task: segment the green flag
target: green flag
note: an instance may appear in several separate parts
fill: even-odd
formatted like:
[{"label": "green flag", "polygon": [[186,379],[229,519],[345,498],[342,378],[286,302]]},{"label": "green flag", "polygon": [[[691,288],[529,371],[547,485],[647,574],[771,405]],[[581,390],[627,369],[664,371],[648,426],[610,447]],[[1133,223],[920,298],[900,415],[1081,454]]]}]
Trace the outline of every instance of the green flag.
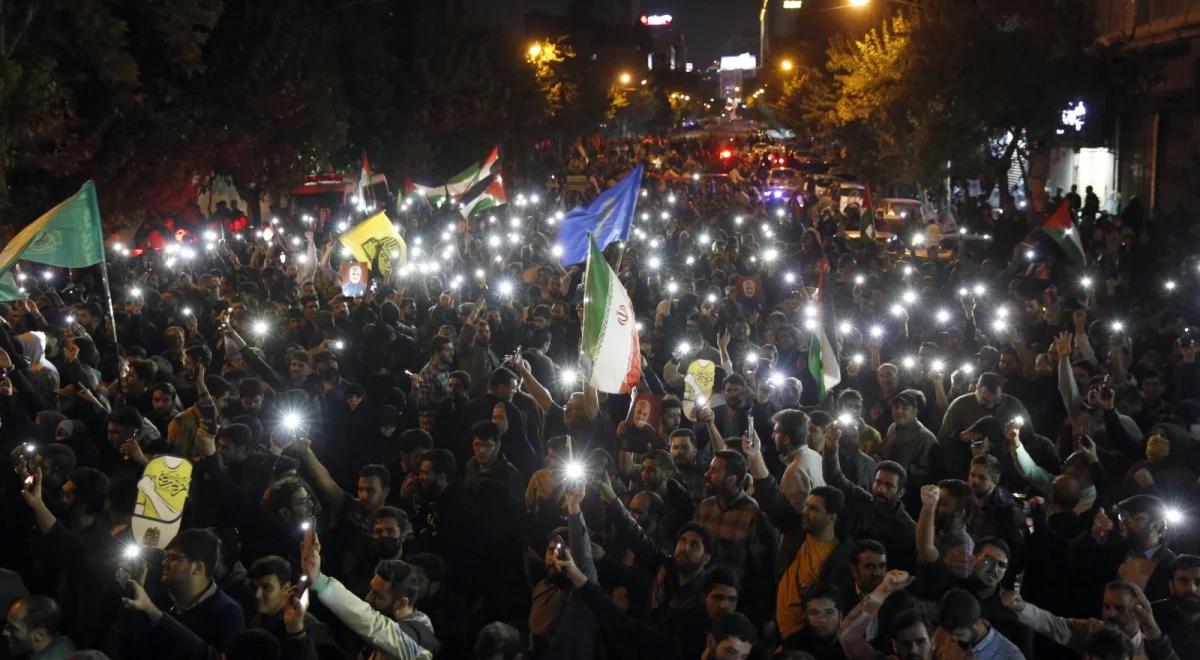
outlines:
[{"label": "green flag", "polygon": [[0,253],[0,299],[11,300],[25,297],[10,273],[18,261],[27,261],[61,267],[76,268],[93,265],[104,260],[103,236],[97,198],[93,181],[87,181],[76,194],[57,205],[20,231]]}]

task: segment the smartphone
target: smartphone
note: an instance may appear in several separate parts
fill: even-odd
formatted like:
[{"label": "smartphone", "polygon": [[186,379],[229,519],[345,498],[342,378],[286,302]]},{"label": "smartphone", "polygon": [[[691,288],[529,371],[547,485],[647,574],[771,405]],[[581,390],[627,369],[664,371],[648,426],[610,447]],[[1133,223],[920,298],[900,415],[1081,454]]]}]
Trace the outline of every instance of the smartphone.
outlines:
[{"label": "smartphone", "polygon": [[558,559],[563,561],[567,560],[567,553],[565,544],[560,540],[556,542],[555,551],[556,555]]}]

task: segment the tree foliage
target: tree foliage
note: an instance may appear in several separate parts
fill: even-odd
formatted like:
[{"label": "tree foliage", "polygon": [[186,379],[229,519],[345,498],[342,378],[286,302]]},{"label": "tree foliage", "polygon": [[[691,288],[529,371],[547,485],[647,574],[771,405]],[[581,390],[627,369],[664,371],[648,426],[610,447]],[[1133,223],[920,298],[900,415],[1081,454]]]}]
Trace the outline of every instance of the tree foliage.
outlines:
[{"label": "tree foliage", "polygon": [[0,217],[22,222],[78,187],[81,178],[96,178],[106,213],[149,210],[172,213],[194,198],[211,175],[229,176],[248,201],[292,187],[304,173],[351,168],[366,151],[375,167],[397,180],[406,171],[434,177],[456,171],[498,142],[549,133],[557,122],[576,121],[563,110],[577,94],[563,62],[549,63],[546,77],[523,60],[524,50],[478,16],[471,0],[417,3],[338,0],[7,0],[0,3]]},{"label": "tree foliage", "polygon": [[1002,173],[1022,144],[1052,136],[1062,111],[1075,98],[1103,99],[1113,107],[1123,94],[1136,91],[1145,74],[1132,56],[1118,45],[1099,46],[1083,18],[1089,15],[1081,1],[1053,2],[1038,0],[940,0],[927,3],[920,12],[896,15],[859,38],[836,38],[830,45],[825,70],[804,70],[786,88],[775,108],[794,125],[844,144],[850,164],[867,177],[929,181],[946,176],[949,161],[957,172],[973,176]]}]

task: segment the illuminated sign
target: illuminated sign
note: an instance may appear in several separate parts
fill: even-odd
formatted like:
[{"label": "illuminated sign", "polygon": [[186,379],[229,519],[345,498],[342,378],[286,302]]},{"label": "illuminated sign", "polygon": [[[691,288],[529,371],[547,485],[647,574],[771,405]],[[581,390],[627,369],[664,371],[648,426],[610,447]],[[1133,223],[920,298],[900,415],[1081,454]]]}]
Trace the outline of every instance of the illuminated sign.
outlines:
[{"label": "illuminated sign", "polygon": [[672,16],[668,14],[664,14],[662,15],[641,15],[640,22],[644,25],[653,27],[666,26],[672,24]]},{"label": "illuminated sign", "polygon": [[786,10],[792,10],[801,9],[803,5],[803,0],[783,0],[782,7]]},{"label": "illuminated sign", "polygon": [[743,70],[753,70],[757,68],[757,58],[751,53],[748,52],[733,56],[722,56],[720,59],[720,71]]}]

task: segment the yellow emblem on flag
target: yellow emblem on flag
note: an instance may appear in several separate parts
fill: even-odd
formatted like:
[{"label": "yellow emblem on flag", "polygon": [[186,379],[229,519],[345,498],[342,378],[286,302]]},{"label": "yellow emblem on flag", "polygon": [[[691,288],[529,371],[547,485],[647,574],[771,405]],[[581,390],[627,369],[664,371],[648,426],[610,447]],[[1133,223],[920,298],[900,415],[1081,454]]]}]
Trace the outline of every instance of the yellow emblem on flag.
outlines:
[{"label": "yellow emblem on flag", "polygon": [[699,359],[692,362],[688,367],[684,381],[684,397],[683,406],[684,412],[688,419],[695,421],[695,407],[707,405],[715,383],[716,364],[709,360]]},{"label": "yellow emblem on flag", "polygon": [[369,264],[372,269],[378,268],[379,274],[390,278],[392,264],[401,265],[406,262],[407,254],[406,243],[384,212],[381,211],[353,227],[340,236],[339,240],[343,246],[350,250],[356,260]]}]

